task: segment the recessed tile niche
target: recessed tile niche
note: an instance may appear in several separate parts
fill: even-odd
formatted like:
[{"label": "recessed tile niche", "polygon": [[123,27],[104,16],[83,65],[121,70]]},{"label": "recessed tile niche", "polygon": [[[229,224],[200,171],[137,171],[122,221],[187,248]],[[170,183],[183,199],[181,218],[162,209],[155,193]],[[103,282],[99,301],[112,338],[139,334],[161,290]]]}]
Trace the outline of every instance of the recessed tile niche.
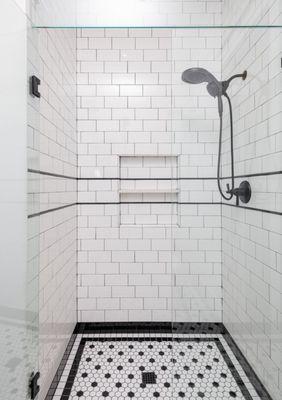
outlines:
[{"label": "recessed tile niche", "polygon": [[120,186],[119,190],[120,208],[120,225],[177,225],[178,182],[178,156],[166,154],[158,155],[149,155],[139,154],[137,155],[123,155],[119,157],[119,168]]}]

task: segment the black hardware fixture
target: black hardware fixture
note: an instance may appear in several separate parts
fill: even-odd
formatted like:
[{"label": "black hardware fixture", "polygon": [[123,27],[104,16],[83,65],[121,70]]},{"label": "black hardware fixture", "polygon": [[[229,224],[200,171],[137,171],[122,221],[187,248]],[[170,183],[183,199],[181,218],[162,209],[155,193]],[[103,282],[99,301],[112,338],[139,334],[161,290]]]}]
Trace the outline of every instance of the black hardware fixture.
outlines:
[{"label": "black hardware fixture", "polygon": [[230,189],[230,186],[231,185],[227,184],[227,193],[236,196],[236,204],[238,207],[239,203],[239,198],[242,203],[247,203],[250,201],[251,195],[251,187],[248,181],[245,181],[241,182],[238,188],[236,188]]},{"label": "black hardware fixture", "polygon": [[36,372],[35,374],[34,371],[31,375],[29,386],[30,392],[30,396],[31,400],[35,399],[38,393],[39,393],[40,387],[38,384],[38,380],[40,377],[40,372]]},{"label": "black hardware fixture", "polygon": [[30,77],[30,93],[35,97],[40,98],[41,96],[40,92],[39,92],[38,88],[41,83],[40,79],[34,75]]},{"label": "black hardware fixture", "polygon": [[[227,93],[227,90],[232,80],[236,78],[242,78],[244,81],[247,77],[247,71],[245,71],[241,74],[236,74],[225,81],[218,81],[210,72],[203,68],[191,68],[184,71],[182,75],[182,81],[192,84],[207,83],[207,92],[213,97],[217,97],[218,101],[218,111],[220,120],[219,137],[218,164],[217,162],[217,182],[219,191],[222,197],[226,200],[231,200],[236,195],[236,205],[239,205],[239,198],[243,203],[248,203],[251,197],[251,191],[250,184],[246,181],[242,182],[239,188],[235,188],[234,159],[233,132],[233,113],[231,100]],[[231,161],[231,190],[229,184],[227,184],[227,189],[224,194],[221,185],[221,178],[220,174],[221,162],[222,138],[223,128],[223,104],[222,95],[226,98],[228,103],[230,119],[230,139]]]}]

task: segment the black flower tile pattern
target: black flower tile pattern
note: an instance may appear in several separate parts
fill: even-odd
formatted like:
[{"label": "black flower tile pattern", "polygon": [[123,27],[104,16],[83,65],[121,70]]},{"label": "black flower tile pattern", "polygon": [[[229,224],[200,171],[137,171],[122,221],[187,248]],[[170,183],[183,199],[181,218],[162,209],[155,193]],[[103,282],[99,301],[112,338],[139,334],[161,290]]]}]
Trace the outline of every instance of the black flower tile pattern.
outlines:
[{"label": "black flower tile pattern", "polygon": [[124,337],[108,338],[90,338],[81,338],[66,381],[60,395],[53,397],[60,400],[121,399],[158,399],[165,400],[185,398],[195,400],[203,399],[216,400],[240,399],[251,400],[257,398],[252,396],[246,384],[242,379],[224,348],[219,338],[212,337],[206,338],[183,338],[153,337],[131,338]]}]

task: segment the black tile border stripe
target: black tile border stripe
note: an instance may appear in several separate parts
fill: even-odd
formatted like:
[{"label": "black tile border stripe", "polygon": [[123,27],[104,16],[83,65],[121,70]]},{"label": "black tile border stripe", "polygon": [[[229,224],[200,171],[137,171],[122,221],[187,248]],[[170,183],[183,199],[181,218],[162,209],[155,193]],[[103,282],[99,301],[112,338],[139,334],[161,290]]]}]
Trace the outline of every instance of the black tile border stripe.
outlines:
[{"label": "black tile border stripe", "polygon": [[[277,175],[282,174],[282,171],[274,171],[270,172],[254,173],[247,174],[237,175],[235,175],[235,179],[238,178],[256,177],[265,176]],[[226,176],[228,177],[222,177],[219,179],[229,179],[233,178],[230,176]]]},{"label": "black tile border stripe", "polygon": [[220,203],[223,205],[237,208],[249,210],[261,212],[271,214],[282,216],[282,212],[270,210],[257,208],[253,207],[245,206],[240,206],[242,205],[237,206],[236,204],[226,203]]},{"label": "black tile border stripe", "polygon": [[40,216],[48,213],[58,211],[70,207],[77,205],[77,206],[90,205],[112,205],[133,204],[148,204],[152,205],[157,204],[180,205],[221,205],[260,212],[281,216],[282,212],[252,207],[238,205],[229,203],[215,202],[179,202],[171,201],[173,202],[167,201],[144,201],[140,202],[136,201],[129,202],[83,202],[73,203],[66,205],[41,211],[37,213],[30,214],[26,217],[29,218],[27,219]]},{"label": "black tile border stripe", "polygon": [[132,204],[166,204],[171,205],[169,204],[186,205],[220,205],[223,203],[219,202],[186,202],[166,201],[123,201],[119,202],[110,202],[112,203],[104,202],[85,202],[77,203],[77,205],[113,205]]},{"label": "black tile border stripe", "polygon": [[66,205],[50,209],[42,211],[36,213],[30,214],[27,217],[28,219],[36,217],[52,212],[58,211],[69,207],[75,206],[78,204],[76,203],[72,203],[67,205]]},{"label": "black tile border stripe", "polygon": [[76,334],[72,334],[68,344],[65,351],[62,359],[53,379],[47,394],[45,398],[45,400],[52,400],[55,393],[68,360],[77,336]]},{"label": "black tile border stripe", "polygon": [[242,352],[229,332],[225,327],[226,333],[224,337],[226,341],[233,353],[236,357],[245,373],[250,381],[254,387],[259,396],[264,400],[272,400],[271,396],[270,395],[265,387],[262,383],[252,367]]},{"label": "black tile border stripe", "polygon": [[29,168],[27,171],[30,173],[32,173],[47,176],[61,178],[75,180],[79,179],[76,177],[70,176],[61,174],[53,173],[46,171],[45,171],[34,169]]},{"label": "black tile border stripe", "polygon": [[[133,181],[137,181],[144,180],[148,181],[153,180],[161,180],[159,181],[166,180],[217,180],[217,177],[182,177],[170,178],[172,177],[166,178],[156,178],[158,177],[150,178],[146,177],[142,178],[138,177],[139,178],[132,178],[110,177],[76,177],[60,174],[34,169],[29,168],[27,172],[31,173],[48,176],[53,177],[62,178],[80,181],[89,180],[112,180]],[[274,171],[270,172],[253,173],[247,174],[235,175],[235,179],[238,178],[256,177],[265,176],[277,175],[282,174],[282,171]],[[231,179],[231,176],[227,176],[225,177],[220,177],[220,180]]]},{"label": "black tile border stripe", "polygon": [[153,201],[144,201],[140,202],[136,201],[131,201],[133,202],[114,202],[110,203],[96,202],[81,202],[76,204],[80,206],[87,205],[111,205],[132,204],[166,204],[187,205],[224,205],[233,207],[237,208],[251,210],[266,213],[277,215],[282,215],[282,212],[252,207],[244,206],[228,203],[218,202],[191,202],[159,201],[161,202]]},{"label": "black tile border stripe", "polygon": [[[141,342],[151,341],[174,342],[214,342],[217,346],[227,366],[243,395],[246,400],[253,400],[246,386],[242,380],[239,374],[234,365],[223,346],[219,338],[199,338],[195,337],[191,338],[176,338],[172,337],[144,337],[140,338],[136,337],[128,337],[112,338],[108,337],[100,338],[82,338],[81,340],[66,383],[61,396],[61,400],[68,400],[72,389],[73,384],[79,368],[79,366],[84,349],[87,342],[98,342],[113,341],[117,342],[124,341],[129,341],[131,342],[136,341]],[[172,389],[173,391],[173,384]]]},{"label": "black tile border stripe", "polygon": [[146,322],[141,321],[137,322],[97,322],[77,323],[73,334],[83,334],[124,333],[168,333],[211,334],[225,334],[227,331],[222,323],[206,322]]}]

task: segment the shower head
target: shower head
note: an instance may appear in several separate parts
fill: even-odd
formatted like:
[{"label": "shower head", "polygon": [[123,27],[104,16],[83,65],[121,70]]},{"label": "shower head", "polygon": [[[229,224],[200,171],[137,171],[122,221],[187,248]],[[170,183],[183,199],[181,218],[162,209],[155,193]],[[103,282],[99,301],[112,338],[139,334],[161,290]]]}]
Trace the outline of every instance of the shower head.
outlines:
[{"label": "shower head", "polygon": [[223,109],[222,99],[222,95],[227,95],[227,90],[231,81],[236,78],[241,77],[244,81],[247,76],[247,71],[244,71],[243,74],[238,74],[234,75],[226,81],[218,81],[213,74],[211,74],[208,70],[198,67],[194,67],[196,68],[192,68],[185,70],[182,74],[182,80],[187,83],[194,84],[198,84],[206,82],[207,84],[207,90],[209,94],[213,97],[218,97],[218,110],[220,115],[222,115]]},{"label": "shower head", "polygon": [[221,96],[222,92],[222,87],[221,82],[218,81],[210,72],[203,68],[199,68],[195,67],[197,68],[191,68],[184,71],[182,75],[182,80],[187,83],[193,84],[208,83],[207,88],[208,91],[210,95],[214,97]]},{"label": "shower head", "polygon": [[182,75],[182,80],[185,82],[192,84],[197,84],[205,82],[209,83],[211,82],[215,82],[219,83],[217,80],[210,72],[203,68],[191,68],[186,70],[185,70]]},{"label": "shower head", "polygon": [[187,83],[193,84],[208,83],[207,87],[208,93],[214,97],[219,96],[225,93],[229,85],[232,80],[239,77],[245,80],[247,76],[247,71],[245,71],[241,74],[237,74],[232,76],[232,77],[225,81],[218,81],[213,74],[212,74],[207,70],[203,68],[198,67],[194,67],[186,70],[182,73],[182,80]]}]

